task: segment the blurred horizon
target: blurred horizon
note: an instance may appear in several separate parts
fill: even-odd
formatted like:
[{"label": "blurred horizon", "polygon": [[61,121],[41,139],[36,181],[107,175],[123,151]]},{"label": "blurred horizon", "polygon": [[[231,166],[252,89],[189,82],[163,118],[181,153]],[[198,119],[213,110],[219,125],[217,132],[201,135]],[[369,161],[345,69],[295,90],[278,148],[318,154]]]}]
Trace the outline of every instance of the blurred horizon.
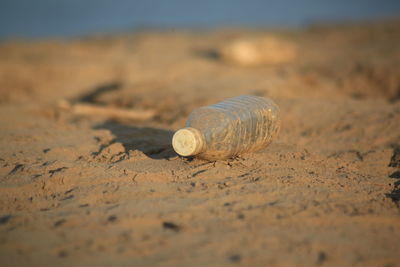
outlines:
[{"label": "blurred horizon", "polygon": [[31,38],[70,37],[91,34],[96,34],[131,31],[149,28],[156,29],[175,29],[235,27],[261,27],[294,28],[303,27],[313,23],[336,22],[352,22],[376,20],[400,17],[400,1],[390,0],[379,1],[371,0],[340,0],[334,1],[308,0],[288,1],[290,0],[273,1],[251,0],[253,1],[225,0],[216,1],[208,0],[196,2],[192,1],[176,0],[165,1],[155,0],[140,1],[134,0],[84,0],[39,0],[35,1],[23,0],[0,0],[0,39],[15,38]]}]

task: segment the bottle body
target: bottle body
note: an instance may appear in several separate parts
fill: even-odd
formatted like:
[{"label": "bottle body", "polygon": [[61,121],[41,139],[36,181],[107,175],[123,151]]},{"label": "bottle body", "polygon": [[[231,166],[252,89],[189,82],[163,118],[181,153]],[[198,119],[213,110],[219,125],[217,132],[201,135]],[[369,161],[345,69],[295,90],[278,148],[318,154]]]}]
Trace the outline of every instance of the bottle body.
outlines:
[{"label": "bottle body", "polygon": [[[186,124],[186,128],[180,130],[175,133],[173,140],[173,144],[175,151],[179,154],[186,156],[191,154],[201,158],[211,160],[231,158],[242,153],[259,150],[267,146],[278,133],[280,128],[279,109],[277,105],[271,100],[266,98],[254,96],[240,96],[231,98],[216,104],[194,110],[190,115]],[[191,136],[185,139],[186,142],[181,142],[183,133]],[[192,145],[196,146],[181,154],[183,148],[187,148]]]}]

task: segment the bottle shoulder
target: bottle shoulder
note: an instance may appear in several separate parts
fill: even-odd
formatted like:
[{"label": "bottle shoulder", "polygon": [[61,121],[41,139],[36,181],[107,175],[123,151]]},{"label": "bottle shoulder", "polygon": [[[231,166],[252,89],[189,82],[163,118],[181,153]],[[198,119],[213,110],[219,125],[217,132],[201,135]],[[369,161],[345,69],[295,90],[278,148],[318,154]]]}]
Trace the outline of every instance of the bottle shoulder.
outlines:
[{"label": "bottle shoulder", "polygon": [[218,125],[223,126],[227,123],[229,122],[228,114],[222,110],[217,109],[210,106],[206,106],[208,107],[202,107],[195,110],[189,115],[186,125],[187,127],[189,126],[193,127],[207,125],[211,126]]}]

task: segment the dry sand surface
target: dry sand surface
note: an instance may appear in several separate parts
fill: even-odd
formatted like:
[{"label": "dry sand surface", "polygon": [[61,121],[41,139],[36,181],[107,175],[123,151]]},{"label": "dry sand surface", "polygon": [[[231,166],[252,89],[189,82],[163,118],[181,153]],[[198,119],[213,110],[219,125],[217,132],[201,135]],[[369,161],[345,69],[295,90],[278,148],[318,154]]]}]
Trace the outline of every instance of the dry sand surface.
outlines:
[{"label": "dry sand surface", "polygon": [[[0,266],[250,266],[326,265],[331,266],[400,266],[400,21],[352,25],[316,26],[299,31],[229,30],[146,32],[65,40],[21,41],[3,41],[0,45]],[[242,94],[265,96],[273,99],[282,109],[282,127],[279,137],[266,149],[225,161],[208,162],[193,158],[178,158],[171,146],[171,137],[174,131],[184,126],[186,118],[193,109]],[[298,56],[289,62],[271,65],[245,66],[223,60],[217,50],[238,38],[266,36],[272,35],[296,46]],[[98,115],[82,115],[69,106],[77,103],[108,109],[126,109],[155,115],[136,119]]]}]

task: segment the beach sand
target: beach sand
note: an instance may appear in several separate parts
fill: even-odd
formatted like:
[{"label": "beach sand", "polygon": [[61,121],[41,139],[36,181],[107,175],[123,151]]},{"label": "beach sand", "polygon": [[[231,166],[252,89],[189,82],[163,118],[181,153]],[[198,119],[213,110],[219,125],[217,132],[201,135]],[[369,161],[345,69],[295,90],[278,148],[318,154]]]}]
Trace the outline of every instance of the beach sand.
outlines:
[{"label": "beach sand", "polygon": [[[347,25],[316,25],[302,30],[220,29],[204,31],[152,31],[103,36],[33,41],[13,40],[0,42],[0,266],[290,266],[294,265],[363,266],[400,266],[400,22],[395,20]],[[173,132],[184,126],[187,117],[193,109],[218,102],[226,98],[244,94],[270,97],[280,106],[283,125],[278,138],[264,150],[245,154],[231,160],[211,162],[177,156],[170,145]],[[271,35],[296,45],[297,57],[283,63],[252,66],[236,64],[221,57],[220,48],[240,38],[259,38]],[[155,116],[132,119],[115,116],[75,114],[70,106],[78,103],[99,107],[146,111]]]}]

